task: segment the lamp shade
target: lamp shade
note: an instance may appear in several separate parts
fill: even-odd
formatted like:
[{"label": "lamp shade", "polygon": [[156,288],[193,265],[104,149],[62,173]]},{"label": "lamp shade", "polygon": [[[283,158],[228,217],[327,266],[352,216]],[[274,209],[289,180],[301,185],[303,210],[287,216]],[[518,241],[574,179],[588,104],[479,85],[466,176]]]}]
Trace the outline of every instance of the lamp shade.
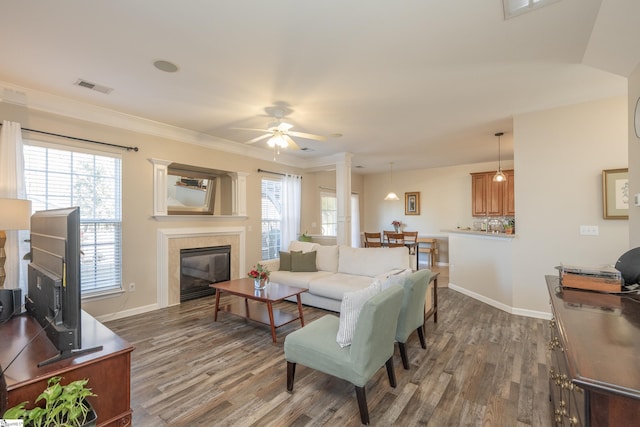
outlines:
[{"label": "lamp shade", "polygon": [[0,198],[0,230],[25,230],[30,228],[31,206],[31,200],[18,199]]},{"label": "lamp shade", "polygon": [[393,192],[389,192],[384,199],[385,200],[391,201],[395,201],[399,200],[399,198],[396,194],[396,193],[392,191]]}]

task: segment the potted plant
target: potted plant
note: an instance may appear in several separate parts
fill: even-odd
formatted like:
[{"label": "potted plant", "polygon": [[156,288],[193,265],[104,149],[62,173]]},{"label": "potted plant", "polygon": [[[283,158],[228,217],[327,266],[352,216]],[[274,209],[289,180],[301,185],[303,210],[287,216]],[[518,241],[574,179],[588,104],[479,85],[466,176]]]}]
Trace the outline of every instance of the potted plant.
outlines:
[{"label": "potted plant", "polygon": [[88,379],[77,380],[65,385],[60,384],[62,377],[57,376],[48,379],[48,387],[37,397],[35,404],[44,400],[44,407],[37,406],[32,409],[25,409],[27,402],[23,402],[18,405],[8,409],[3,415],[3,419],[24,420],[24,427],[36,427],[71,426],[75,427],[82,426],[90,427],[96,425],[97,417],[95,412],[85,398],[96,395],[86,386]]},{"label": "potted plant", "polygon": [[399,232],[402,225],[401,221],[395,220],[391,223],[396,233]]},{"label": "potted plant", "polygon": [[310,242],[312,241],[312,237],[308,235],[306,229],[305,232],[300,235],[298,240],[304,242]]},{"label": "potted plant", "polygon": [[504,228],[504,232],[507,234],[513,234],[515,227],[515,219],[509,219],[509,220],[505,222]]}]

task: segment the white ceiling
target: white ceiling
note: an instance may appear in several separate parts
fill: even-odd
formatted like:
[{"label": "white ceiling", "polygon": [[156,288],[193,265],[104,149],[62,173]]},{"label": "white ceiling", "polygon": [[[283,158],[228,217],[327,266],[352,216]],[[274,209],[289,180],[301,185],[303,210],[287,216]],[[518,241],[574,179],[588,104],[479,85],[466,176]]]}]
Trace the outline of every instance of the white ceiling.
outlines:
[{"label": "white ceiling", "polygon": [[[185,129],[204,138],[236,147],[260,134],[230,129],[234,127],[267,128],[266,107],[282,103],[293,111],[287,118],[297,131],[327,135],[340,132],[344,136],[323,142],[297,139],[299,145],[314,150],[281,157],[300,165],[318,165],[335,153],[350,152],[361,173],[385,171],[393,160],[395,169],[414,169],[497,160],[496,131],[504,131],[503,159],[513,158],[512,117],[518,114],[606,97],[626,94],[626,78],[640,61],[640,26],[631,21],[640,16],[639,0],[564,0],[506,21],[503,17],[502,0],[313,1],[309,0],[189,0],[114,0],[47,2],[36,0],[5,2],[0,15],[0,85],[42,92]],[[109,95],[72,85],[79,78],[114,89]],[[171,74],[159,71],[152,65],[158,58],[176,63],[180,71]]]}]

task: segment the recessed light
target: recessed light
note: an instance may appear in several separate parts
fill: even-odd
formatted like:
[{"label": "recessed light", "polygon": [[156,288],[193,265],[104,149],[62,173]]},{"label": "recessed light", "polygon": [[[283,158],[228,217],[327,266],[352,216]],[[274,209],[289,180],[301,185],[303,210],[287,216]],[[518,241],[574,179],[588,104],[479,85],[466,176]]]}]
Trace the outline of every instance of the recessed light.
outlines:
[{"label": "recessed light", "polygon": [[178,66],[171,62],[164,60],[158,60],[154,62],[154,66],[159,70],[170,73],[177,72],[178,70]]}]

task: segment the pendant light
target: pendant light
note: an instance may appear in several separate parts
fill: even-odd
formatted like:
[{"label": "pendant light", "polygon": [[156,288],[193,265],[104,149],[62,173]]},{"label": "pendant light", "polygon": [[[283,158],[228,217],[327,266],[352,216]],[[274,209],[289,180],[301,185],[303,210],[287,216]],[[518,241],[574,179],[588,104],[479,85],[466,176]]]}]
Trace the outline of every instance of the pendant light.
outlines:
[{"label": "pendant light", "polygon": [[[391,191],[385,196],[384,200],[391,201],[398,201],[399,199],[395,192]],[[390,176],[391,188],[393,188],[393,162],[390,162]]]},{"label": "pendant light", "polygon": [[493,181],[496,182],[502,182],[506,181],[506,177],[502,171],[501,167],[501,163],[500,142],[500,137],[505,134],[503,132],[499,132],[494,135],[498,137],[499,158],[499,162],[498,169],[496,173],[493,177]]}]

